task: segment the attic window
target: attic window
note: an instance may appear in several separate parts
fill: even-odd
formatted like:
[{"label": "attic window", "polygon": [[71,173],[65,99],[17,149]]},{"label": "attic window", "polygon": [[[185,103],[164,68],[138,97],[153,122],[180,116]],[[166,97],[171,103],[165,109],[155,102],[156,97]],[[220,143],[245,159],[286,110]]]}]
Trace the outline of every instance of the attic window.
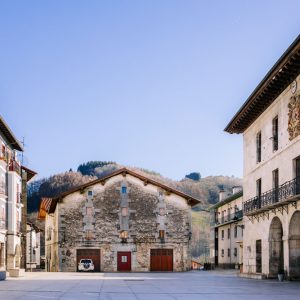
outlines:
[{"label": "attic window", "polygon": [[93,196],[93,191],[89,190],[91,191],[88,191],[88,196]]},{"label": "attic window", "polygon": [[122,186],[122,194],[126,194],[127,192],[127,187],[126,186]]},{"label": "attic window", "polygon": [[159,230],[159,237],[160,239],[164,239],[165,235],[165,231],[163,230]]}]

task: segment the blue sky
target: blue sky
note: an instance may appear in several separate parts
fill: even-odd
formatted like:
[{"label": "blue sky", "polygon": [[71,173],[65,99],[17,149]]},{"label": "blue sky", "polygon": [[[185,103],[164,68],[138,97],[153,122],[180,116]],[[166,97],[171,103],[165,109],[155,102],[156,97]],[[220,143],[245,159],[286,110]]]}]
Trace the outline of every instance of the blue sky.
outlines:
[{"label": "blue sky", "polygon": [[92,160],[112,160],[125,165],[142,167],[157,171],[170,178],[179,179],[191,171],[200,171],[202,176],[215,175],[231,175],[242,177],[242,135],[228,135],[223,130],[232,117],[267,72],[300,32],[300,1],[161,1],[38,1],[0,1],[0,112],[18,137],[25,137],[25,164],[38,172],[41,177],[76,168],[80,163]]}]

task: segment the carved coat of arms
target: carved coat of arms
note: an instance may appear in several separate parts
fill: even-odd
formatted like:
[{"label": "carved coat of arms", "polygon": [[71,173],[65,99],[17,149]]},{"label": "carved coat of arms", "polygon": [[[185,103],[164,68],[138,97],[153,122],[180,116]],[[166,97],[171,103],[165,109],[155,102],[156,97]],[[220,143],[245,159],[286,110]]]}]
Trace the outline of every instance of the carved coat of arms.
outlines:
[{"label": "carved coat of arms", "polygon": [[288,126],[289,140],[293,140],[295,138],[299,135],[300,135],[300,93],[296,95],[294,95],[292,96],[288,105],[289,112],[288,113]]}]

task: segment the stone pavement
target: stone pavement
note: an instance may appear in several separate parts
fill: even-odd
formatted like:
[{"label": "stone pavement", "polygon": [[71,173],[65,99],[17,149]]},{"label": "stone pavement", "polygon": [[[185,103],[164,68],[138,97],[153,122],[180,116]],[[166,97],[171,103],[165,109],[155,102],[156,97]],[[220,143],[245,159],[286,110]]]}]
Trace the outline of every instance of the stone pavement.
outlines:
[{"label": "stone pavement", "polygon": [[76,299],[127,300],[131,299],[150,300],[199,300],[203,299],[210,300],[233,300],[237,299],[242,300],[258,300],[262,299],[279,300],[300,300],[300,282],[279,282],[276,280],[257,280],[241,278],[237,277],[234,272],[214,271],[193,271],[184,273],[87,273],[47,273],[43,272],[27,273],[25,277],[21,278],[10,278],[6,281],[0,281],[0,300],[18,299],[22,300],[51,299]]}]

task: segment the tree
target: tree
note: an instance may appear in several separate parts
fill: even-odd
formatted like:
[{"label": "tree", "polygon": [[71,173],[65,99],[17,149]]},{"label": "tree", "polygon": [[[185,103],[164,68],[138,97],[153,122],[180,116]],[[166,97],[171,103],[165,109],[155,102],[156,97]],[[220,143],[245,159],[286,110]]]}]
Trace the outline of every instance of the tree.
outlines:
[{"label": "tree", "polygon": [[184,177],[195,181],[200,181],[201,177],[201,174],[198,172],[193,172],[189,174]]}]

